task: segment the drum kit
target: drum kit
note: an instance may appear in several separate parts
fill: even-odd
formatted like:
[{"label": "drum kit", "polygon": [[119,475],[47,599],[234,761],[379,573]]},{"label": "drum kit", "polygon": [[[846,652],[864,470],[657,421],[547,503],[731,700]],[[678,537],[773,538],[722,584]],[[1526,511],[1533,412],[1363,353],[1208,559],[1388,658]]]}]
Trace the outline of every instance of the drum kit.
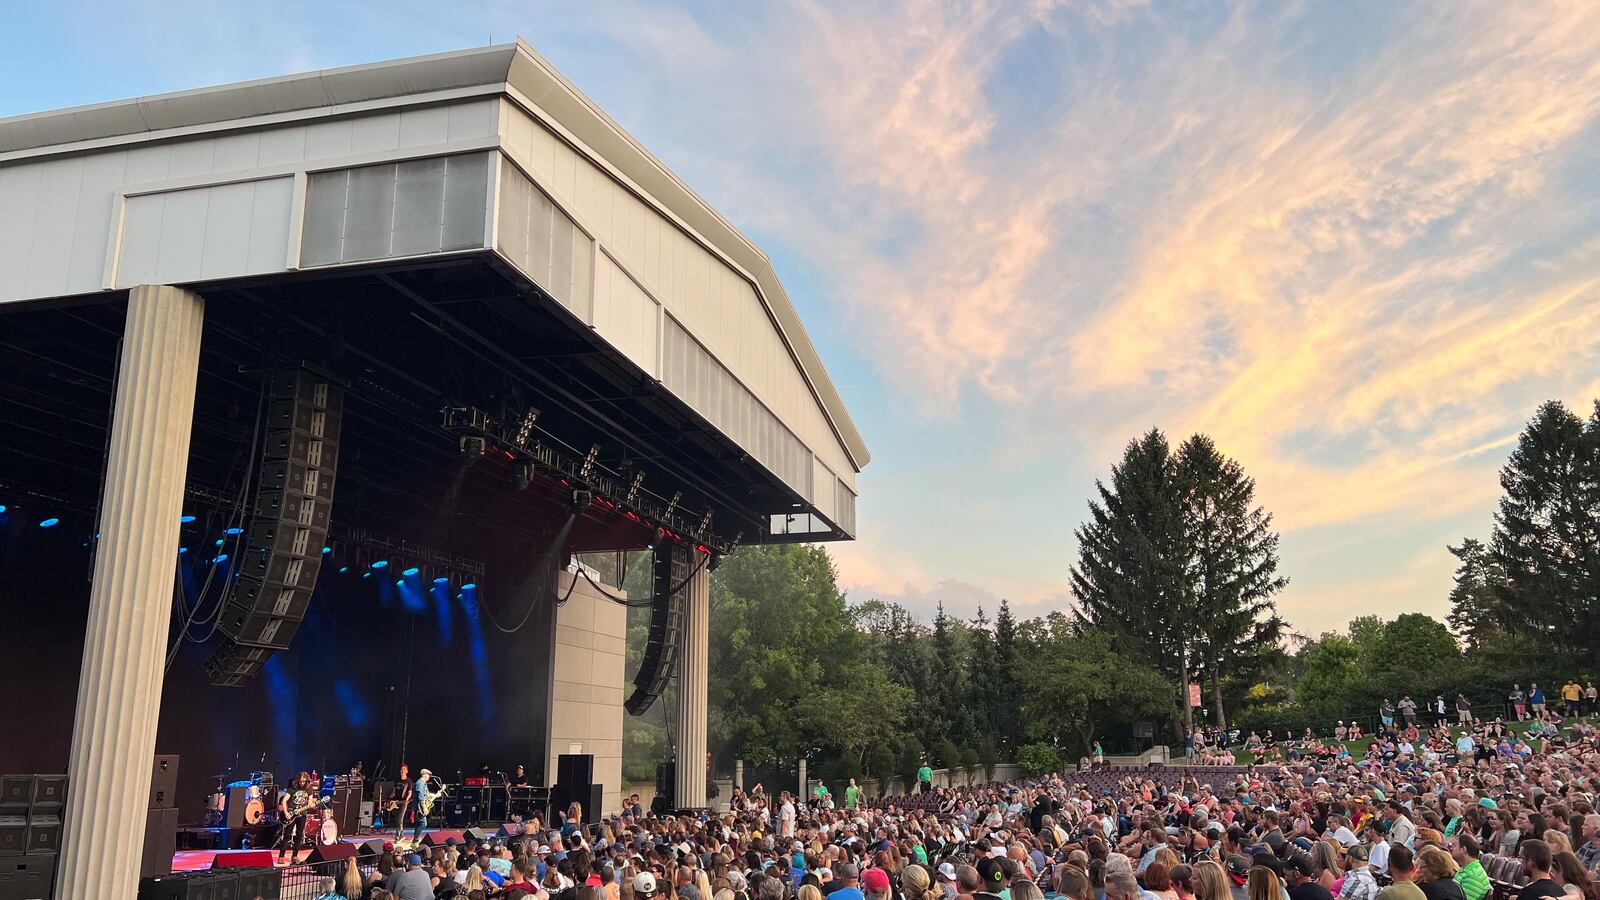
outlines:
[{"label": "drum kit", "polygon": [[253,771],[249,778],[230,781],[231,773],[220,773],[216,774],[217,789],[207,799],[204,824],[209,827],[218,827],[228,824],[228,806],[231,799],[244,805],[240,819],[245,825],[256,826],[273,824],[277,818],[273,795],[274,784],[272,772]]}]

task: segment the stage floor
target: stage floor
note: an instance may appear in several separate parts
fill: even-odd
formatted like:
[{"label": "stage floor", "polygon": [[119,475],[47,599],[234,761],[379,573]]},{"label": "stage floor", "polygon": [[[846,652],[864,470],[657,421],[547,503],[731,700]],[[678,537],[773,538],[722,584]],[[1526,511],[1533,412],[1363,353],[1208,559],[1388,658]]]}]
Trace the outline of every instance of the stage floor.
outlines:
[{"label": "stage floor", "polygon": [[[172,869],[173,873],[210,869],[218,853],[236,853],[241,851],[222,851],[214,849],[177,851],[174,855]],[[393,833],[382,834],[374,832],[341,836],[339,843],[362,844],[373,841],[393,842]],[[458,842],[464,839],[466,829],[430,828],[423,831],[423,839],[433,836],[436,843],[442,843],[453,836]],[[267,850],[273,854],[276,865],[281,868],[303,863],[310,857],[313,851],[308,848],[278,861],[275,850]],[[402,847],[410,847],[410,833],[398,845]]]}]

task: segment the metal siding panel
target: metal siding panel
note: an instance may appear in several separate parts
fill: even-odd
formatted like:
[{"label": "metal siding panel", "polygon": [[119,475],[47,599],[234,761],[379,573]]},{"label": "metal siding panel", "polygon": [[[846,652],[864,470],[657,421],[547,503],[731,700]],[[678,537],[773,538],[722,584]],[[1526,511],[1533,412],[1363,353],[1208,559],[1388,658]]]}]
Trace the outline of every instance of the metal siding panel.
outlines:
[{"label": "metal siding panel", "polygon": [[351,148],[352,153],[369,153],[394,150],[400,146],[400,117],[394,113],[361,116],[352,120]]},{"label": "metal siding panel", "polygon": [[550,280],[547,290],[567,307],[573,310],[572,297],[572,265],[574,234],[575,228],[570,220],[558,210],[552,216],[552,241],[550,253],[551,267]]},{"label": "metal siding panel", "polygon": [[305,158],[306,144],[306,126],[295,126],[266,130],[259,133],[259,144],[257,165],[266,166],[298,162]]},{"label": "metal siding panel", "polygon": [[446,162],[442,157],[401,162],[396,166],[396,187],[392,254],[398,256],[437,252],[441,247],[442,213],[444,198]]},{"label": "metal siding panel", "polygon": [[307,267],[335,263],[341,259],[345,212],[350,173],[347,169],[333,172],[313,173],[308,180],[302,234],[301,265]]},{"label": "metal siding panel", "polygon": [[190,190],[169,193],[162,218],[161,233],[156,268],[157,284],[177,284],[200,279],[202,269],[202,257],[209,210],[209,193],[205,190]]},{"label": "metal siding panel", "polygon": [[305,126],[304,157],[305,161],[311,161],[341,157],[350,155],[353,136],[353,125],[349,119],[318,122]]},{"label": "metal siding panel", "polygon": [[571,202],[575,187],[576,157],[575,152],[564,143],[556,143],[554,147],[551,184],[554,194],[567,202]]},{"label": "metal siding panel", "polygon": [[127,287],[138,284],[157,284],[157,263],[161,233],[161,225],[166,199],[165,195],[147,195],[129,198],[126,203],[116,281],[116,287]]},{"label": "metal siding panel", "polygon": [[497,133],[498,125],[499,101],[495,99],[482,99],[447,107],[447,125],[446,134],[449,141],[489,136]]},{"label": "metal siding panel", "polygon": [[391,254],[395,183],[395,166],[391,164],[351,169],[346,205],[341,260],[346,261],[382,258]]},{"label": "metal siding panel", "polygon": [[99,290],[103,285],[106,252],[109,245],[114,191],[123,183],[126,176],[127,154],[122,151],[86,156],[79,198],[67,286],[67,293],[80,293]]},{"label": "metal siding panel", "polygon": [[529,255],[528,230],[529,196],[531,185],[524,175],[508,161],[502,158],[501,167],[499,221],[497,236],[501,252],[517,266],[526,270]]},{"label": "metal siding panel", "polygon": [[660,289],[661,282],[660,271],[660,244],[659,219],[652,213],[646,212],[643,221],[643,253],[640,262],[639,270],[646,283],[656,290]]},{"label": "metal siding panel", "polygon": [[553,184],[554,162],[559,144],[549,131],[535,123],[535,127],[531,130],[528,158],[533,173],[540,179]]},{"label": "metal siding panel", "polygon": [[82,156],[49,161],[42,166],[31,230],[31,249],[28,255],[24,288],[30,297],[52,296],[66,293],[77,214],[84,170]]},{"label": "metal siding panel", "polygon": [[249,275],[283,270],[289,247],[290,219],[292,214],[294,179],[286,177],[258,181],[253,184],[253,199],[249,246],[246,267]]},{"label": "metal siding panel", "polygon": [[506,146],[515,154],[523,159],[530,159],[533,137],[533,131],[537,127],[526,114],[506,103],[508,109],[505,130],[503,137]]},{"label": "metal siding panel", "polygon": [[214,142],[213,153],[213,172],[237,172],[256,168],[259,164],[262,135],[261,131],[247,131],[217,137]]},{"label": "metal siding panel", "polygon": [[171,155],[170,144],[136,146],[128,152],[126,167],[126,184],[133,185],[167,180]]},{"label": "metal siding panel", "polygon": [[0,169],[0,298],[25,298],[30,255],[33,236],[32,227],[41,188],[43,167],[37,163]]},{"label": "metal siding panel", "polygon": [[593,323],[593,268],[594,242],[580,230],[574,229],[571,253],[571,307],[582,320],[589,323]]},{"label": "metal siding panel", "polygon": [[526,271],[536,283],[548,290],[550,285],[552,229],[552,219],[555,213],[553,205],[547,196],[535,187],[530,192],[529,233],[529,265]]},{"label": "metal siding panel", "polygon": [[450,157],[447,162],[445,180],[442,239],[441,250],[481,248],[486,245],[487,236],[484,232],[488,194],[488,167],[491,154],[486,152]]},{"label": "metal siding panel", "polygon": [[213,187],[205,191],[208,195],[207,223],[204,234],[201,261],[201,278],[216,278],[246,274],[248,268],[255,189],[254,183],[246,182]]},{"label": "metal siding panel", "polygon": [[449,113],[447,108],[435,106],[416,109],[410,109],[400,112],[397,137],[400,146],[410,148],[436,145],[447,141],[449,130]]},{"label": "metal siding panel", "polygon": [[210,174],[213,170],[215,143],[213,138],[207,138],[175,143],[171,145],[171,153],[167,177],[174,179]]}]

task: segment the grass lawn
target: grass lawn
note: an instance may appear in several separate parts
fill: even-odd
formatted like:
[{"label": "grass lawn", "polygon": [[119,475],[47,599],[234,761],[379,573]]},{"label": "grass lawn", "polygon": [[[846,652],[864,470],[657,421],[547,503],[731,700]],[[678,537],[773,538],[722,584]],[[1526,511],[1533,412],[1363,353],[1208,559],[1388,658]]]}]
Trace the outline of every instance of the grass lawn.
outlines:
[{"label": "grass lawn", "polygon": [[[1368,736],[1357,740],[1340,742],[1329,739],[1324,740],[1325,744],[1332,746],[1342,743],[1353,757],[1358,760],[1364,758],[1368,746],[1375,738]],[[1242,750],[1242,743],[1249,737],[1249,731],[1245,731],[1241,738],[1241,746],[1234,749],[1237,765],[1254,765],[1256,760],[1255,754]],[[1511,732],[1519,736],[1523,735],[1532,723],[1508,721],[1506,724]],[[1451,733],[1452,741],[1462,733],[1460,728],[1452,726]],[[1568,728],[1575,719],[1565,719],[1562,724],[1563,729]],[[1583,721],[1592,721],[1587,716]]]}]

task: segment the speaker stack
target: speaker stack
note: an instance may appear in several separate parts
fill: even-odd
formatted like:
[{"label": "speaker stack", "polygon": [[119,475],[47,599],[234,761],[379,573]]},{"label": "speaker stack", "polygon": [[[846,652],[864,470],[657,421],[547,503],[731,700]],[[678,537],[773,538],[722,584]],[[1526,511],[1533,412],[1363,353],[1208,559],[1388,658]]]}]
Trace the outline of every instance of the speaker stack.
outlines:
[{"label": "speaker stack", "polygon": [[222,611],[219,627],[227,638],[204,666],[209,681],[220,686],[240,686],[252,679],[275,651],[287,648],[308,607],[322,561],[333,494],[343,407],[343,387],[326,377],[301,368],[275,371],[269,377],[262,461],[254,495],[252,517],[246,532],[238,574]]},{"label": "speaker stack", "polygon": [[662,694],[676,671],[683,606],[678,597],[681,588],[693,572],[692,550],[686,542],[663,539],[654,546],[653,565],[653,597],[649,630],[639,670],[635,674],[633,691],[624,702],[624,707],[631,715],[638,716],[647,711]]},{"label": "speaker stack", "polygon": [[265,868],[217,868],[172,874],[167,876],[142,878],[139,885],[138,900],[280,900],[282,889],[282,876],[269,862]]},{"label": "speaker stack", "polygon": [[551,789],[552,816],[564,816],[573,801],[581,804],[585,821],[596,821],[601,814],[604,789],[603,785],[594,783],[593,774],[594,758],[592,754],[562,754],[558,756],[557,782]]},{"label": "speaker stack", "polygon": [[176,837],[178,828],[177,783],[179,755],[155,755],[140,871],[141,877],[165,876],[171,872],[176,848]]},{"label": "speaker stack", "polygon": [[28,898],[48,898],[52,895],[56,862],[62,835],[61,817],[65,802],[67,776],[51,775],[2,775],[0,779],[0,900]]}]

